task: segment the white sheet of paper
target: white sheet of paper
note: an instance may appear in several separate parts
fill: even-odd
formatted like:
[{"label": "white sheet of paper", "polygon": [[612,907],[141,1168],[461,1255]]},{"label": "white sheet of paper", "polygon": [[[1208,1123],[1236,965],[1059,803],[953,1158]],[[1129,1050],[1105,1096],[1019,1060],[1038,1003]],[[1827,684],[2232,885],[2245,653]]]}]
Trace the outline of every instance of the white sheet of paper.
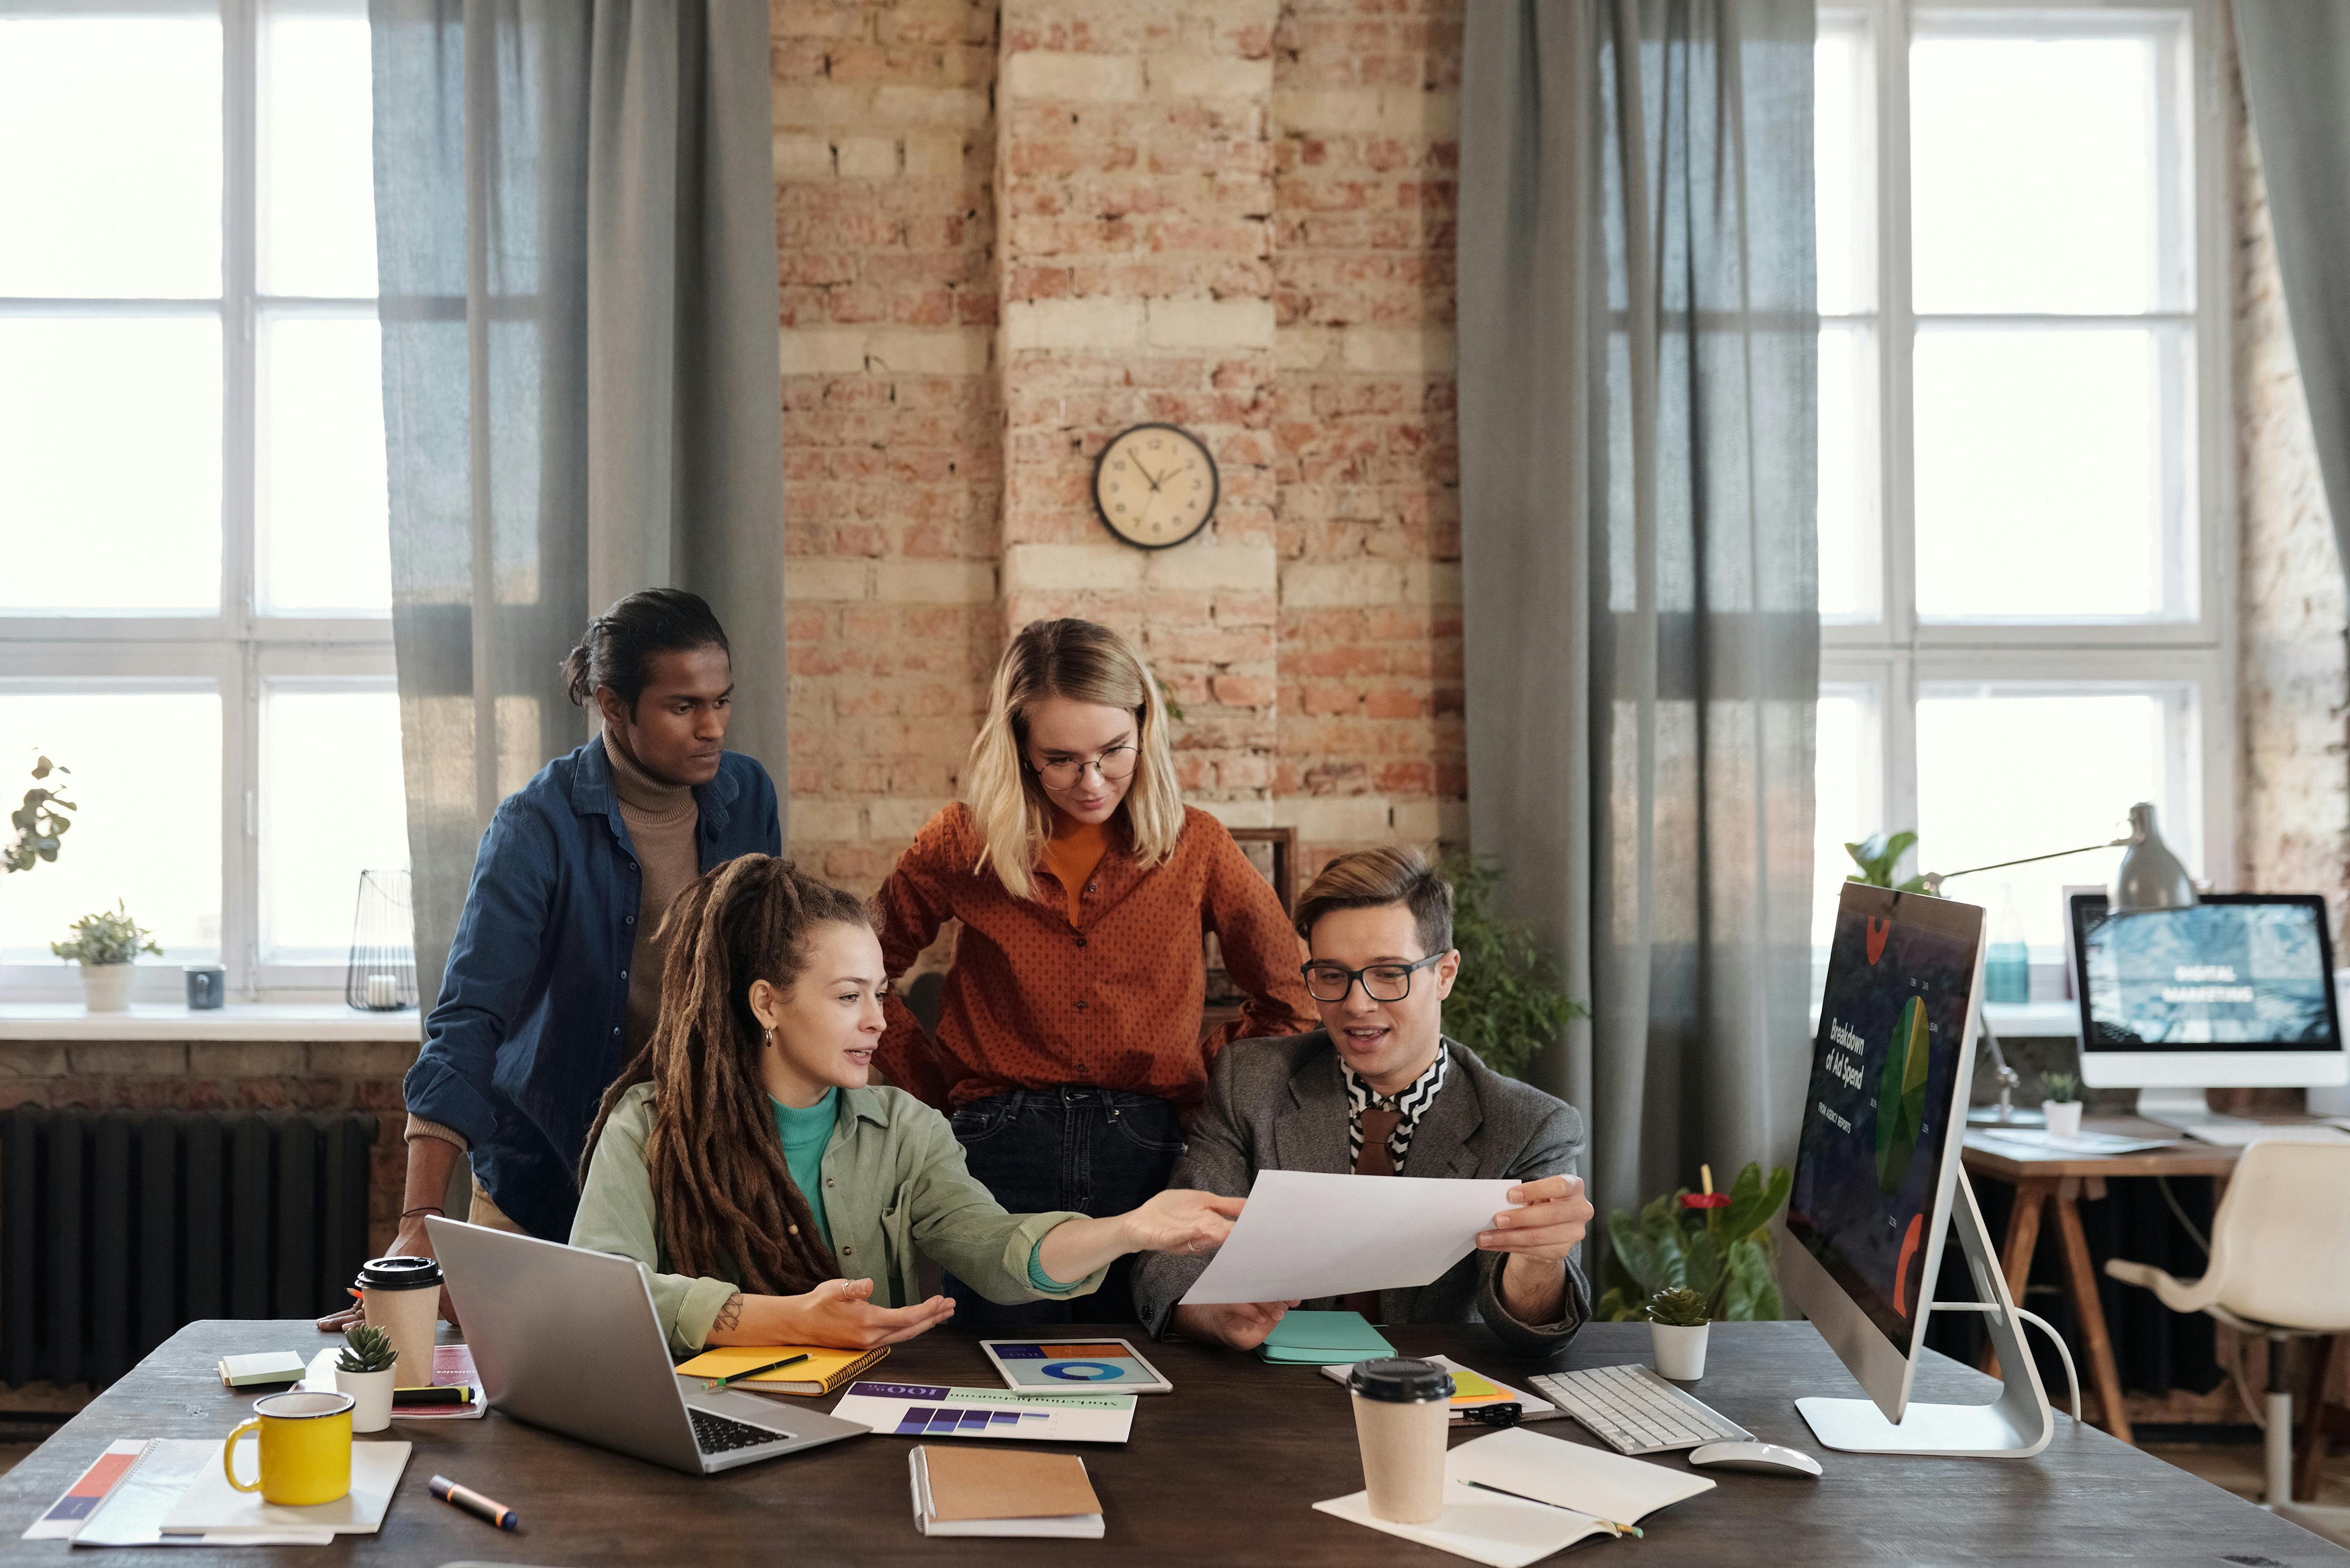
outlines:
[{"label": "white sheet of paper", "polygon": [[1598,1525],[1575,1513],[1448,1480],[1442,1511],[1436,1520],[1423,1524],[1396,1523],[1372,1516],[1365,1491],[1312,1504],[1317,1511],[1497,1568],[1523,1568],[1589,1535],[1607,1533]]},{"label": "white sheet of paper", "polygon": [[1524,1498],[1622,1524],[1636,1523],[1649,1512],[1713,1489],[1717,1483],[1708,1477],[1519,1428],[1511,1428],[1458,1445],[1447,1454],[1447,1477],[1452,1482],[1474,1481]]},{"label": "white sheet of paper", "polygon": [[73,1539],[76,1546],[178,1544],[329,1544],[335,1533],[327,1528],[286,1529],[265,1535],[240,1534],[234,1537],[163,1536],[161,1527],[195,1481],[207,1472],[219,1473],[220,1439],[156,1439],[135,1469],[126,1474]]},{"label": "white sheet of paper", "polygon": [[1508,1204],[1504,1195],[1517,1184],[1512,1180],[1354,1176],[1262,1169],[1252,1187],[1243,1214],[1182,1302],[1192,1305],[1311,1299],[1430,1284],[1475,1248],[1475,1239]]},{"label": "white sheet of paper", "polygon": [[[247,1540],[255,1534],[321,1530],[338,1533],[374,1533],[379,1531],[413,1449],[410,1442],[361,1439],[352,1444],[351,1485],[345,1496],[329,1503],[300,1507],[267,1503],[258,1492],[238,1492],[230,1487],[218,1462],[200,1469],[160,1530],[167,1537],[192,1535]],[[249,1466],[255,1461],[249,1450],[239,1455],[241,1464]]]}]

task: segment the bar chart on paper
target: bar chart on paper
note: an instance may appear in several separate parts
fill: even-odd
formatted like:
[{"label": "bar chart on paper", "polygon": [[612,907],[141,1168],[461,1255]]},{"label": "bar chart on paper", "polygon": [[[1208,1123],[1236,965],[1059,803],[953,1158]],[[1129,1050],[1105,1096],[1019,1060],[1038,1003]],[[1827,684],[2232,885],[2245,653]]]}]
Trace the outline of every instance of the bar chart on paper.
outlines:
[{"label": "bar chart on paper", "polygon": [[859,1382],[852,1385],[831,1412],[837,1418],[855,1422],[877,1434],[934,1438],[949,1438],[1070,1442],[1125,1442],[1129,1436],[1136,1396],[1113,1394],[1054,1397],[1015,1394],[1006,1390],[961,1388],[940,1385]]}]

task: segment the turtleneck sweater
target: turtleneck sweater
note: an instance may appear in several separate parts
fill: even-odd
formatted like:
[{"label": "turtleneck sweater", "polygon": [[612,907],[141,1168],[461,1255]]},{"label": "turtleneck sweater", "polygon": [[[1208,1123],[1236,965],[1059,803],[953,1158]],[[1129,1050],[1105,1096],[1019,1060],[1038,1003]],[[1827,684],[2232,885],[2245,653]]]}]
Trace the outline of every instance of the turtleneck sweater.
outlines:
[{"label": "turtleneck sweater", "polygon": [[641,894],[629,971],[623,1060],[631,1059],[652,1033],[659,1012],[666,936],[661,922],[671,902],[699,874],[696,836],[699,811],[691,787],[657,780],[623,753],[607,730],[603,737],[620,814],[641,871]]}]

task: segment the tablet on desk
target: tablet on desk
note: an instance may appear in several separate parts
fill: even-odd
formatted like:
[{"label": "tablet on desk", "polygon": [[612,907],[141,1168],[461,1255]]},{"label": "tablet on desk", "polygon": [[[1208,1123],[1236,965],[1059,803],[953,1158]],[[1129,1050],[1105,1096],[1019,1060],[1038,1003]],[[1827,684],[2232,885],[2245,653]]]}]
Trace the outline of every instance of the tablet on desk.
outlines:
[{"label": "tablet on desk", "polygon": [[1172,1391],[1173,1386],[1125,1339],[983,1339],[981,1346],[1012,1391],[1023,1393],[1064,1395],[1096,1391],[1136,1394]]}]

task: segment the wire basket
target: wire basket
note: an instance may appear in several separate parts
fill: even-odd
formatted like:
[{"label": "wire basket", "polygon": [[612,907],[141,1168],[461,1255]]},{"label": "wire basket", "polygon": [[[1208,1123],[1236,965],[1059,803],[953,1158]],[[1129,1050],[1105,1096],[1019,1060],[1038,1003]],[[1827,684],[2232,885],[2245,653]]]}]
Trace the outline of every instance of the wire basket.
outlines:
[{"label": "wire basket", "polygon": [[346,987],[346,1002],[357,1010],[389,1012],[416,1007],[419,1000],[413,942],[413,923],[410,871],[404,870],[364,870],[360,872]]}]

